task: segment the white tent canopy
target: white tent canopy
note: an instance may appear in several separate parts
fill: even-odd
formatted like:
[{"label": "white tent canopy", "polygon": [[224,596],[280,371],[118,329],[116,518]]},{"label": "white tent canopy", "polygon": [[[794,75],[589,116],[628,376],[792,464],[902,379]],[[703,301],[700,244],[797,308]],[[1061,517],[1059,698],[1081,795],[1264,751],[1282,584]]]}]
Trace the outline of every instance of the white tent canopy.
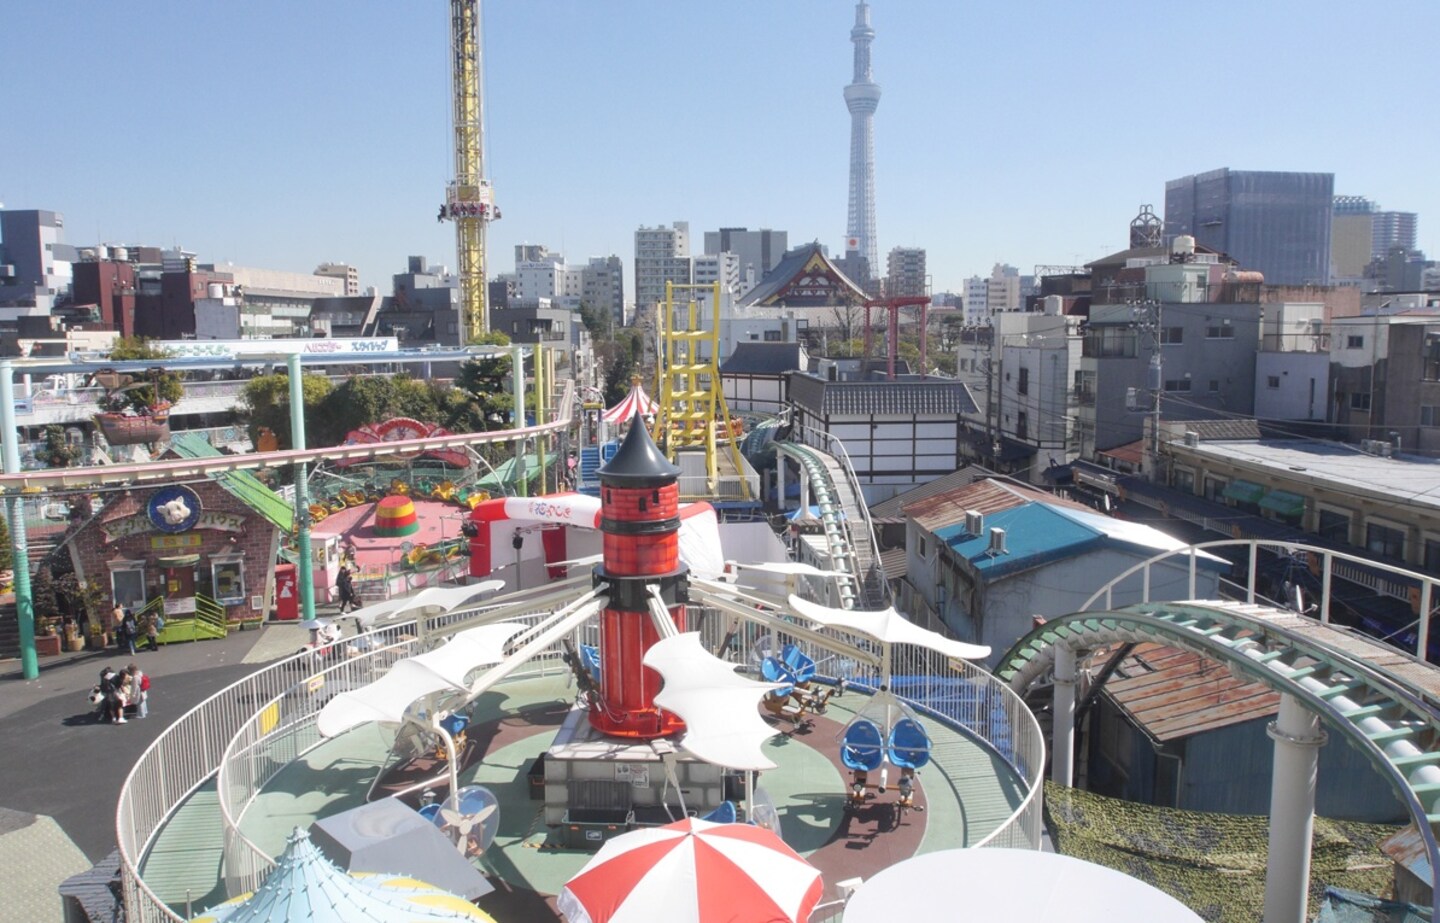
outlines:
[{"label": "white tent canopy", "polygon": [[776,765],[763,754],[762,745],[777,733],[759,714],[757,706],[764,695],[783,684],[757,682],[735,673],[735,665],[715,657],[702,647],[699,632],[689,632],[660,640],[645,653],[643,664],[659,672],[665,681],[663,690],[655,696],[655,704],[681,718],[688,728],[679,745],[700,760],[727,768],[745,770],[773,770]]},{"label": "white tent canopy", "polygon": [[627,423],[638,413],[643,416],[653,415],[658,409],[658,403],[647,395],[637,380],[632,386],[629,393],[619,403],[605,411],[602,416],[603,421],[610,424]]},{"label": "white tent canopy", "polygon": [[326,703],[318,718],[317,727],[323,736],[332,737],[369,721],[399,723],[412,703],[427,695],[439,692],[468,693],[465,677],[476,668],[500,663],[504,658],[504,648],[507,642],[527,626],[519,622],[502,622],[460,632],[446,644],[430,652],[399,661],[381,678],[357,690],[343,692]]},{"label": "white tent canopy", "polygon": [[918,626],[901,616],[893,607],[878,612],[829,608],[791,594],[788,600],[790,606],[798,615],[827,627],[836,628],[870,637],[885,644],[910,644],[934,651],[948,657],[969,660],[984,659],[990,655],[991,647],[951,640],[938,633]]}]

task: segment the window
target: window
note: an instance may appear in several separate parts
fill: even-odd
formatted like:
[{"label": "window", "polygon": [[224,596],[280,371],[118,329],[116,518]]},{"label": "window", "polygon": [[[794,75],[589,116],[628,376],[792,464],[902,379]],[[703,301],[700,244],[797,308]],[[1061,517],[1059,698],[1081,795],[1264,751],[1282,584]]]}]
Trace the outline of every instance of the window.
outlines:
[{"label": "window", "polygon": [[1172,473],[1172,484],[1178,490],[1182,490],[1188,493],[1194,493],[1195,481],[1195,475],[1193,470],[1185,468],[1175,467]]},{"label": "window", "polygon": [[1179,379],[1167,380],[1163,383],[1165,392],[1187,392],[1191,391],[1191,380],[1186,378]]},{"label": "window", "polygon": [[1424,544],[1424,569],[1432,574],[1440,574],[1440,541],[1432,538],[1426,538]]},{"label": "window", "polygon": [[1440,427],[1440,405],[1421,405],[1420,410],[1420,425],[1424,427]]},{"label": "window", "polygon": [[1440,333],[1426,333],[1423,350],[1423,369],[1422,376],[1425,381],[1440,381]]},{"label": "window", "polygon": [[1099,326],[1091,328],[1087,333],[1082,348],[1083,356],[1098,358],[1132,357],[1136,356],[1136,335],[1133,329],[1119,326]]},{"label": "window", "polygon": [[1163,345],[1178,345],[1183,343],[1184,328],[1179,326],[1162,327],[1160,331],[1160,343]]},{"label": "window", "polygon": [[1349,407],[1353,410],[1368,412],[1371,408],[1371,395],[1367,392],[1356,392],[1349,395]]},{"label": "window", "polygon": [[1029,376],[1027,367],[1020,367],[1019,372],[1017,386],[1018,395],[1028,395],[1028,384]]},{"label": "window", "polygon": [[1270,375],[1272,376],[1267,376],[1267,388],[1272,390],[1280,388],[1280,376]]},{"label": "window", "polygon": [[1348,544],[1350,540],[1350,516],[1344,513],[1321,508],[1319,512],[1317,527],[1317,532],[1321,538]]},{"label": "window", "polygon": [[1220,389],[1219,384],[1219,380],[1215,379],[1210,379],[1208,389],[1210,393],[1218,393]]},{"label": "window", "polygon": [[211,557],[212,578],[215,600],[224,605],[237,605],[245,602],[245,588],[243,559],[238,556]]},{"label": "window", "polygon": [[142,609],[146,602],[145,577],[144,564],[139,562],[114,565],[111,571],[112,592],[111,598],[121,605],[137,610]]},{"label": "window", "polygon": [[1396,560],[1404,561],[1405,535],[1402,530],[1374,523],[1369,523],[1366,530],[1366,549],[1372,553]]},{"label": "window", "polygon": [[1207,325],[1206,334],[1207,339],[1234,339],[1234,332],[1229,320],[1225,320],[1221,322]]},{"label": "window", "polygon": [[1365,339],[1363,335],[1347,335],[1346,340],[1346,349],[1360,349],[1364,348]]},{"label": "window", "polygon": [[925,538],[922,534],[918,540],[918,554],[921,559],[925,558],[927,554],[927,543]]},{"label": "window", "polygon": [[1028,414],[1025,410],[1017,412],[1016,433],[1016,438],[1022,441],[1027,440],[1028,436]]},{"label": "window", "polygon": [[777,330],[768,330],[764,332],[764,341],[769,342],[780,342],[781,340],[782,332]]}]

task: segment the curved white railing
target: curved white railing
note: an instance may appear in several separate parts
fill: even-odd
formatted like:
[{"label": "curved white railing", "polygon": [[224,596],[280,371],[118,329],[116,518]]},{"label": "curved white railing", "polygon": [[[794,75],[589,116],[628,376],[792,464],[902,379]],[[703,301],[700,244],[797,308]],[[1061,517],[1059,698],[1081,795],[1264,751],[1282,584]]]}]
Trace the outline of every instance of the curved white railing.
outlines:
[{"label": "curved white railing", "polygon": [[1321,588],[1316,614],[1320,622],[1329,625],[1333,580],[1336,562],[1343,562],[1366,569],[1394,575],[1404,581],[1418,584],[1417,619],[1390,636],[1387,641],[1413,627],[1417,630],[1415,648],[1409,652],[1424,660],[1428,650],[1431,618],[1437,602],[1436,590],[1440,587],[1440,578],[1361,556],[1300,543],[1258,539],[1227,539],[1202,543],[1158,554],[1127,569],[1100,588],[1078,610],[1088,611],[1103,599],[1103,609],[1113,609],[1116,589],[1136,574],[1141,574],[1141,602],[1150,602],[1152,568],[1157,564],[1182,557],[1188,560],[1188,598],[1193,599],[1197,596],[1198,565],[1201,553],[1216,548],[1242,547],[1248,549],[1248,565],[1244,588],[1247,603],[1256,603],[1258,598],[1256,584],[1259,551],[1264,547],[1290,554],[1317,555]]},{"label": "curved white railing", "polygon": [[[314,719],[330,693],[371,679],[422,643],[414,635],[439,636],[408,622],[369,634],[369,650],[315,672],[313,654],[300,654],[269,666],[224,689],[184,715],[147,749],[123,786],[116,817],[124,895],[130,921],[183,921],[146,884],[138,872],[145,852],[169,817],[214,774],[225,828],[226,886],[231,895],[253,888],[274,861],[240,832],[240,821],[268,779],[320,742]],[[1045,743],[1037,721],[1018,696],[982,668],[918,648],[897,645],[892,652],[894,691],[917,711],[950,726],[1000,756],[1014,770],[1026,790],[1020,804],[976,846],[1042,847],[1042,789]],[[811,648],[823,673],[864,689],[879,685],[876,669]],[[727,620],[709,611],[700,621],[707,646],[714,651],[725,633]],[[766,630],[746,622],[735,637],[741,651],[748,651]],[[555,650],[536,659],[525,675],[562,669]],[[458,613],[447,616],[443,633],[468,627]],[[595,621],[580,633],[586,644],[595,642]],[[840,634],[847,642],[863,649],[874,642]],[[804,641],[781,636],[776,643]]]}]

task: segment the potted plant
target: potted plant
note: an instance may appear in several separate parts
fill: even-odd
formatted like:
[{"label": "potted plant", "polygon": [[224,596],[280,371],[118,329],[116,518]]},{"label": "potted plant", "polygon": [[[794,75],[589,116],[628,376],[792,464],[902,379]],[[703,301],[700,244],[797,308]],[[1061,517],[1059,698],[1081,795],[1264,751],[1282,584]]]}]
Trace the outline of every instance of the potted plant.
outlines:
[{"label": "potted plant", "polygon": [[58,655],[61,651],[61,640],[55,628],[55,620],[51,617],[35,617],[35,646],[37,655],[48,656]]}]

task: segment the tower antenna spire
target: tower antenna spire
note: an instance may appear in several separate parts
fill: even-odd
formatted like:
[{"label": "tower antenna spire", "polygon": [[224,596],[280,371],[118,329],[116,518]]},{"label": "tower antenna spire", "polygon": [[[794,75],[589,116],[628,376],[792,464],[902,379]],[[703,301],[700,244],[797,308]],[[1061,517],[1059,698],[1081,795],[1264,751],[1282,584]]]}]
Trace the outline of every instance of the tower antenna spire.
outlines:
[{"label": "tower antenna spire", "polygon": [[866,282],[878,272],[878,250],[876,236],[873,117],[881,97],[881,88],[872,78],[870,47],[876,33],[870,24],[869,5],[860,1],[856,6],[855,24],[851,31],[851,40],[854,45],[853,81],[844,88],[844,96],[852,121],[851,134],[846,256],[857,255],[864,259]]}]

